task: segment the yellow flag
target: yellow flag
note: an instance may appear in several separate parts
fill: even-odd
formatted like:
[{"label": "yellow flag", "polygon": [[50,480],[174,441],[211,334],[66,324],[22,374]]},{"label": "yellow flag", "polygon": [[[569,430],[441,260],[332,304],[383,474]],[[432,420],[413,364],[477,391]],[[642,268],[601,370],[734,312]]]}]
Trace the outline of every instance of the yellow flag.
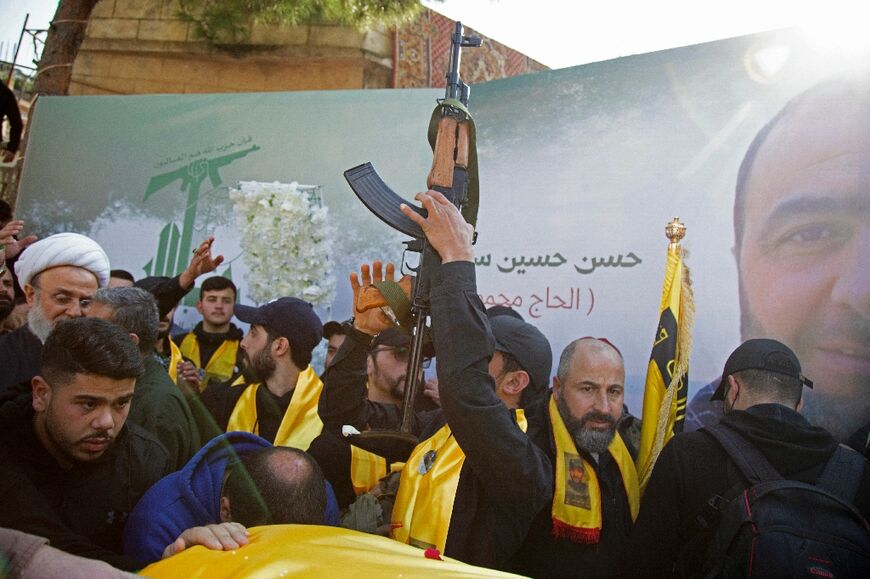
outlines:
[{"label": "yellow flag", "polygon": [[641,434],[637,465],[641,491],[645,489],[657,457],[668,440],[682,429],[686,406],[688,379],[688,364],[691,347],[691,331],[694,319],[694,303],[688,267],[683,264],[682,249],[677,241],[669,245],[660,309],[659,322],[650,357],[645,384]]}]

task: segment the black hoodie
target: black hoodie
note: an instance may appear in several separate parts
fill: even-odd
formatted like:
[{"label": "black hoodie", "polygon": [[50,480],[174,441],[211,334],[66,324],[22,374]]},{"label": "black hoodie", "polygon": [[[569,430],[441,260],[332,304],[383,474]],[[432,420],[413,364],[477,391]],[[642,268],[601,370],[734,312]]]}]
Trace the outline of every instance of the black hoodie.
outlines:
[{"label": "black hoodie", "polygon": [[[686,563],[685,572],[698,571],[703,563],[709,537],[701,537],[689,522],[713,495],[724,494],[744,478],[722,448],[709,434],[702,431],[677,435],[669,442],[660,455],[642,500],[641,509],[629,542],[622,576],[657,577],[670,577],[681,550],[689,541],[695,541],[690,550],[696,557]],[[796,411],[780,404],[760,404],[743,411],[734,411],[725,415],[721,422],[736,430],[759,450],[783,478],[815,484],[838,444],[826,430],[811,425]],[[870,469],[865,461],[863,481],[856,494],[854,504],[866,519],[870,513]]]},{"label": "black hoodie", "polygon": [[72,554],[102,560],[118,568],[130,570],[140,568],[139,564],[121,554],[121,536],[127,515],[150,486],[171,470],[167,451],[152,435],[134,424],[125,424],[104,454],[94,461],[77,463],[69,469],[62,468],[37,438],[33,425],[34,413],[30,395],[24,395],[0,405],[0,527],[12,528],[49,539],[52,546]]}]

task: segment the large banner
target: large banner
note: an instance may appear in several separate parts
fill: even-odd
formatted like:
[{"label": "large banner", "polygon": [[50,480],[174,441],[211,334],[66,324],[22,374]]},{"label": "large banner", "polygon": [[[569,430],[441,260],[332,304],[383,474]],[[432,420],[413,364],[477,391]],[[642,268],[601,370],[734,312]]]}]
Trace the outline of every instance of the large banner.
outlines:
[{"label": "large banner", "polygon": [[[784,31],[738,38],[491,82],[472,87],[470,108],[476,119],[481,189],[477,258],[479,290],[485,305],[511,305],[549,337],[556,356],[571,339],[583,336],[607,337],[623,351],[627,370],[627,404],[639,415],[643,383],[656,326],[667,244],[663,227],[676,215],[689,227],[685,240],[695,291],[696,317],[689,397],[720,374],[726,355],[741,341],[741,314],[734,230],[735,185],[741,161],[756,133],[795,95],[846,67],[806,43],[797,32]],[[92,236],[105,247],[114,265],[138,275],[178,273],[196,244],[210,234],[217,236],[216,250],[228,257],[228,273],[241,288],[241,302],[250,301],[245,279],[252,257],[243,253],[230,188],[245,180],[315,185],[335,230],[331,266],[337,289],[332,305],[319,308],[324,320],[350,317],[347,273],[371,258],[401,259],[401,237],[368,213],[341,176],[349,168],[369,160],[392,189],[409,198],[424,187],[431,157],[426,138],[428,119],[440,90],[397,90],[189,95],[42,98],[37,106],[17,212],[38,235],[72,230]],[[812,319],[829,305],[800,299],[802,286],[811,294],[816,277],[774,268],[802,260],[854,272],[867,270],[867,236],[855,233],[838,245],[821,247],[839,232],[823,202],[814,203],[823,216],[809,225],[808,212],[776,214],[763,225],[750,221],[781,201],[777,196],[756,198],[746,192],[745,243],[760,229],[774,228],[777,236],[760,239],[760,258],[743,271],[744,336],[762,332],[790,343],[805,360],[806,373],[824,388],[831,374],[841,383],[866,385],[868,379],[867,280],[854,286],[846,308],[860,312],[829,349],[837,350],[825,358],[805,336],[836,334],[836,320]],[[868,391],[862,385],[854,412],[868,413]],[[865,263],[844,249],[851,240],[861,245]],[[176,320],[188,325],[197,318],[189,307]],[[865,185],[855,207],[866,209],[869,188]],[[783,179],[799,172],[794,164],[778,169]],[[790,301],[804,305],[790,313],[782,310]],[[776,252],[773,269],[761,267]],[[867,116],[850,123],[867,127]],[[791,319],[781,331],[775,320]],[[776,315],[765,324],[767,310]]]}]

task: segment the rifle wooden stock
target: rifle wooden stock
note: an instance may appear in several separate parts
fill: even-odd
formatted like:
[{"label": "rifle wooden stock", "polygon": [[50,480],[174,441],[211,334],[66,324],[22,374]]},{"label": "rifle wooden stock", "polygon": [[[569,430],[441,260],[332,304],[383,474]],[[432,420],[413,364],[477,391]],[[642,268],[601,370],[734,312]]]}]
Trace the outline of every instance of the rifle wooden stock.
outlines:
[{"label": "rifle wooden stock", "polygon": [[[384,184],[369,163],[345,171],[345,176],[356,194],[369,209],[392,227],[412,237],[413,241],[408,243],[407,250],[420,253],[411,300],[411,318],[413,324],[402,406],[402,417],[398,431],[366,431],[355,436],[356,444],[364,448],[385,440],[401,444],[406,458],[416,445],[414,401],[422,374],[424,340],[428,328],[430,271],[441,263],[441,258],[429,244],[421,228],[398,209],[403,200]],[[473,215],[469,222],[475,223],[477,209],[476,166],[469,167],[473,155],[471,139],[472,121],[466,108],[470,88],[459,77],[461,47],[481,45],[480,37],[464,37],[461,23],[457,22],[451,40],[452,44],[450,65],[448,69],[446,95],[430,119],[428,138],[432,144],[433,123],[437,120],[437,127],[434,131],[433,162],[426,183],[429,189],[440,191],[454,204],[462,210],[468,202],[469,179],[474,178],[475,196],[471,206]],[[388,304],[379,290],[373,288],[359,294],[355,306],[358,312]],[[399,283],[406,295],[411,293],[402,282],[412,283],[407,275]],[[425,209],[411,207],[419,214],[425,216]]]},{"label": "rifle wooden stock", "polygon": [[468,167],[470,140],[469,125],[467,121],[458,122],[456,142],[456,152],[454,165],[467,170]]},{"label": "rifle wooden stock", "polygon": [[435,187],[440,187],[448,189],[452,188],[453,182],[453,174],[455,159],[456,139],[458,120],[451,116],[443,116],[439,122],[435,147],[433,153],[433,164],[427,179],[427,186],[430,190]]}]

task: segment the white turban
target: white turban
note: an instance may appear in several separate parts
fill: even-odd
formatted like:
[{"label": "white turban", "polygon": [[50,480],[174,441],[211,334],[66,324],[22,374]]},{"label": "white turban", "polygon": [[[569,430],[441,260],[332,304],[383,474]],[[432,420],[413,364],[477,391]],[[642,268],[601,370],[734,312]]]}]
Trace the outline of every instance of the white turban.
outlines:
[{"label": "white turban", "polygon": [[22,252],[15,264],[15,270],[21,286],[29,284],[36,275],[50,268],[61,266],[71,266],[78,267],[88,270],[96,276],[100,287],[107,287],[110,275],[110,263],[107,255],[100,245],[88,237],[75,233],[59,233],[33,243]]}]

